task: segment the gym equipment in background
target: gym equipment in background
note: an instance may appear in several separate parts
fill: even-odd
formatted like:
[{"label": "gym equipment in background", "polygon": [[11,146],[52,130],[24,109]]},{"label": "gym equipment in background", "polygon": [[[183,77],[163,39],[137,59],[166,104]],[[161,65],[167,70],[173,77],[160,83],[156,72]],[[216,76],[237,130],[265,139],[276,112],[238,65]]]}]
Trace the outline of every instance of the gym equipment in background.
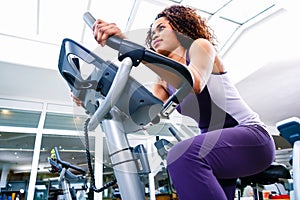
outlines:
[{"label": "gym equipment in background", "polygon": [[293,149],[293,154],[291,159],[292,169],[293,179],[294,199],[296,200],[300,199],[300,119],[296,117],[292,117],[285,120],[281,121],[276,124],[276,126],[279,131],[281,136],[283,137],[292,145]]}]

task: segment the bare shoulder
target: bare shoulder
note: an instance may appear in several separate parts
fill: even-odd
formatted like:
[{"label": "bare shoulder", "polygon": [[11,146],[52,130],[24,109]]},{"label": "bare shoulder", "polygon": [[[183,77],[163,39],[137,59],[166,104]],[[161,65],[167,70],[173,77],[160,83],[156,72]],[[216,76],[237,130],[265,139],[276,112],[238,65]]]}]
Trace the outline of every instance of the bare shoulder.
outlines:
[{"label": "bare shoulder", "polygon": [[194,53],[206,53],[210,55],[215,55],[215,49],[213,45],[207,40],[202,38],[198,38],[200,39],[195,40],[192,44],[190,48],[190,52],[193,54]]}]

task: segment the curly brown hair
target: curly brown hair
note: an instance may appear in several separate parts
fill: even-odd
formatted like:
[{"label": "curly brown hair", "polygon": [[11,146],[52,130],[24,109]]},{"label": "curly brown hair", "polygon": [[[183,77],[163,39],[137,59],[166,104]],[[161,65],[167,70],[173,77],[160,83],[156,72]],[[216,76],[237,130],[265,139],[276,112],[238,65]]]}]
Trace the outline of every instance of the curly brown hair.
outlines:
[{"label": "curly brown hair", "polygon": [[[206,39],[212,43],[212,45],[216,46],[216,38],[213,31],[203,18],[197,14],[195,9],[187,7],[180,5],[174,5],[166,8],[156,16],[155,20],[161,17],[165,17],[169,21],[172,28],[175,32],[179,41],[184,48],[188,49],[194,40],[199,39],[197,38],[202,38]],[[147,33],[146,41],[146,45],[151,49],[152,35],[152,30],[151,32],[152,23]]]}]

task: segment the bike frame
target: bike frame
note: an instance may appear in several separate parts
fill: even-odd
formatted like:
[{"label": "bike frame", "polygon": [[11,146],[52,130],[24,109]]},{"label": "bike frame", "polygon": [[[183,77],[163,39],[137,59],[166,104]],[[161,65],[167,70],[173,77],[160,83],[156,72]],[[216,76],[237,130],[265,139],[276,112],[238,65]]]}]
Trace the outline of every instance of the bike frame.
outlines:
[{"label": "bike frame", "polygon": [[70,184],[65,178],[65,174],[67,169],[65,168],[64,167],[60,173],[59,182],[59,184],[61,187],[65,200],[72,200],[72,198],[70,190]]},{"label": "bike frame", "polygon": [[292,146],[293,150],[292,157],[293,180],[293,191],[291,194],[291,199],[297,200],[300,199],[300,119],[296,117],[293,117],[286,119],[276,124],[277,128],[279,131],[281,136],[287,140]]},{"label": "bike frame", "polygon": [[[57,147],[54,148],[55,154],[55,158],[52,158],[48,157],[48,162],[50,163],[51,167],[51,168],[50,172],[55,173],[59,173],[59,179],[58,184],[63,193],[64,199],[67,200],[76,200],[76,198],[75,194],[72,196],[70,188],[71,181],[75,181],[74,182],[82,180],[86,178],[85,175],[86,174],[85,170],[68,162],[61,160]],[[71,169],[75,170],[81,174],[82,175],[77,175],[72,173],[69,169]]]}]

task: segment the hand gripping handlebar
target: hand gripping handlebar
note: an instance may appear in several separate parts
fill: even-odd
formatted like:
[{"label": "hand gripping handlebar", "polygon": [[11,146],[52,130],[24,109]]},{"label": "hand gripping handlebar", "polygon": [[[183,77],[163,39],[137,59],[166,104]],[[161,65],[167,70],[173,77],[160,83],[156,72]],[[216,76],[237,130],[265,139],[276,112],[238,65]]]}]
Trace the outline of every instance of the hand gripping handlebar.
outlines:
[{"label": "hand gripping handlebar", "polygon": [[[116,36],[111,36],[107,41],[107,45],[112,48],[116,50],[118,50],[122,42],[122,39]],[[91,14],[92,13],[87,12],[85,14],[84,12],[83,18],[87,25],[92,29],[93,29],[93,26],[96,20]]]},{"label": "hand gripping handlebar", "polygon": [[[121,61],[126,58],[131,58],[132,64],[133,66],[137,66],[142,60],[148,63],[152,63],[163,69],[174,73],[181,78],[181,83],[177,90],[168,100],[164,105],[164,109],[161,111],[161,115],[167,117],[177,106],[183,99],[186,96],[190,93],[193,84],[193,80],[191,75],[189,71],[185,66],[180,63],[158,54],[152,51],[146,49],[142,46],[128,40],[120,38],[116,36],[112,36],[107,39],[106,44],[110,47],[118,51],[119,53],[118,59]],[[118,70],[117,74],[113,82],[112,86],[119,86],[117,87],[111,87],[109,93],[114,94],[114,99],[117,99],[118,92],[115,91],[122,91],[119,87],[125,83],[124,80],[126,76],[129,75],[131,69],[124,69],[126,75],[121,74],[121,70]],[[109,103],[109,107],[106,107],[105,112],[103,112],[104,110],[98,108],[95,114],[96,117],[91,118],[89,130],[94,128],[98,125],[99,121],[109,110],[115,103],[113,99],[106,98],[110,96],[105,97]],[[83,18],[87,25],[92,29],[95,22],[95,18],[88,12],[83,14]],[[96,116],[100,114],[101,114],[101,118]],[[120,75],[118,77],[119,71]]]}]

